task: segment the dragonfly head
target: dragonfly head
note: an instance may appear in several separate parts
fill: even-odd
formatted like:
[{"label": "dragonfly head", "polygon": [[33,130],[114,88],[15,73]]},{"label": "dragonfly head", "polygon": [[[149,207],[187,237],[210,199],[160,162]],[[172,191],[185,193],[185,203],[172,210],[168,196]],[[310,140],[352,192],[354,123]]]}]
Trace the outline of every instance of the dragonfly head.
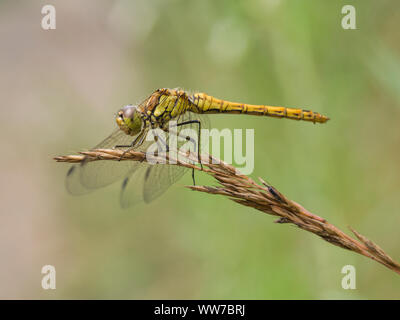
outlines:
[{"label": "dragonfly head", "polygon": [[121,130],[125,132],[126,134],[134,136],[140,132],[142,128],[142,119],[140,115],[140,113],[137,109],[137,106],[132,105],[128,105],[119,110],[116,116],[116,121]]}]

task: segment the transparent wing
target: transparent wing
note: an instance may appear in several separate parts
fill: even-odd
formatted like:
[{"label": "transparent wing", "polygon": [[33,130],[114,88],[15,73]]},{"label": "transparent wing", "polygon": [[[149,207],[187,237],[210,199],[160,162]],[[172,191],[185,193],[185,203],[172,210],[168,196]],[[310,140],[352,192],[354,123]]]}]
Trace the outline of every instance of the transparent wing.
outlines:
[{"label": "transparent wing", "polygon": [[148,203],[160,196],[174,183],[181,178],[186,171],[186,168],[165,164],[154,164],[142,163],[141,166],[131,172],[125,178],[122,184],[122,187],[120,199],[121,207],[126,208],[143,201]]},{"label": "transparent wing", "polygon": [[146,171],[152,167],[148,163],[143,162],[140,167],[133,169],[124,179],[122,183],[121,191],[120,196],[120,204],[122,208],[127,208],[131,206],[139,203],[143,201],[143,194],[142,190],[145,179]]},{"label": "transparent wing", "polygon": [[[94,189],[106,186],[127,175],[136,166],[141,163],[130,161],[101,161],[87,162],[83,161],[82,163],[74,165],[70,168],[67,174],[66,183],[67,190],[72,194],[84,194]],[[93,149],[106,148],[113,148],[117,145],[129,145],[136,137],[127,135],[119,129],[117,129],[107,138],[93,148]]]},{"label": "transparent wing", "polygon": [[145,202],[148,203],[152,201],[163,194],[170,186],[180,179],[187,170],[187,169],[179,166],[171,165],[152,165],[147,171],[145,177],[145,181],[143,187],[143,197]]},{"label": "transparent wing", "polygon": [[[134,205],[143,200],[148,203],[160,196],[173,184],[181,178],[188,169],[180,166],[164,164],[151,164],[142,162],[139,168],[133,168],[125,178],[122,184],[122,189],[120,199],[121,206],[124,208]],[[198,138],[198,124],[194,122],[181,126],[171,127],[169,132],[161,132],[159,136],[161,140],[165,140],[169,147],[170,156],[176,150],[171,149],[186,147],[192,151],[198,151],[196,146]],[[211,127],[207,116],[187,112],[178,118],[177,124],[187,122],[196,121],[200,121],[202,129]],[[152,133],[147,136],[154,144],[154,139],[150,136],[157,133]],[[163,149],[162,143],[158,142],[159,151]],[[178,140],[175,146],[172,142],[174,139]],[[177,139],[172,136],[175,135],[179,138]],[[187,134],[190,138],[190,140],[187,139]]]}]

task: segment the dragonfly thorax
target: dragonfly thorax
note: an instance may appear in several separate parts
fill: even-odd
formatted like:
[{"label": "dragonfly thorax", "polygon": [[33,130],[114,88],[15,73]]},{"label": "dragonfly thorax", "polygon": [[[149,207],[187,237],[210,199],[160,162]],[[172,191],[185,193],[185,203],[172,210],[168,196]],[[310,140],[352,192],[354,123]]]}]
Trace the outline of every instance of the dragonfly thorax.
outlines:
[{"label": "dragonfly thorax", "polygon": [[141,114],[138,110],[137,106],[132,105],[128,105],[119,110],[119,111],[116,116],[116,121],[121,130],[125,132],[126,134],[131,135],[133,136],[137,134],[141,131],[143,122],[141,115]]}]

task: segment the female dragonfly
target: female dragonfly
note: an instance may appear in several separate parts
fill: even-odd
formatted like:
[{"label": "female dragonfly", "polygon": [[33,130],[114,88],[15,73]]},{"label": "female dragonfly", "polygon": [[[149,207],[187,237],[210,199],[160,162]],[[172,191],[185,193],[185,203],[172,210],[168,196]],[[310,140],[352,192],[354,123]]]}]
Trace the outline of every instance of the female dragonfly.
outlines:
[{"label": "female dragonfly", "polygon": [[[183,128],[195,129],[198,134],[196,138],[188,137],[184,140],[190,140],[196,149],[195,151],[200,149],[200,129],[208,126],[208,120],[205,114],[243,114],[284,118],[307,121],[315,123],[325,123],[329,118],[313,111],[291,108],[239,103],[218,99],[204,93],[197,93],[191,94],[179,89],[170,89],[164,88],[157,90],[141,103],[137,105],[128,105],[119,110],[116,116],[118,127],[113,133],[92,149],[123,148],[126,152],[130,150],[145,151],[155,140],[169,151],[169,137],[171,133],[171,123],[174,123],[173,130],[178,136]],[[101,161],[85,162],[71,166],[67,174],[66,184],[69,192],[73,194],[82,194],[97,188],[105,186],[123,178],[120,200],[122,207],[127,207],[142,199],[146,202],[150,202],[161,194],[182,176],[186,168],[179,166],[157,164],[153,165],[146,162],[126,161]],[[162,130],[166,139],[155,139],[151,141],[146,139],[152,130]]]}]

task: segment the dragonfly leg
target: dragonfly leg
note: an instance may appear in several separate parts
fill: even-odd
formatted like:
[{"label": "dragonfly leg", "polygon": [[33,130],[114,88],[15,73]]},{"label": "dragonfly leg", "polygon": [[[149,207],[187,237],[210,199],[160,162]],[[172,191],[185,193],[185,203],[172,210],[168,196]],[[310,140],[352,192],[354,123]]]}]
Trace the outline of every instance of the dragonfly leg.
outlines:
[{"label": "dragonfly leg", "polygon": [[[177,127],[185,125],[193,124],[197,124],[198,126],[197,149],[198,161],[202,170],[203,170],[203,166],[201,160],[200,152],[200,148],[201,122],[198,120],[188,120],[190,121],[186,121],[179,123],[176,124]],[[192,170],[192,177],[193,183],[195,186],[195,180],[194,167]],[[189,138],[188,140],[192,141],[192,139],[191,137],[187,137]],[[196,145],[194,140],[193,143],[195,144],[195,148],[196,150]]]},{"label": "dragonfly leg", "polygon": [[121,158],[117,161],[121,161],[125,154],[133,148],[141,145],[143,142],[146,135],[146,131],[142,131],[134,140],[130,145],[116,145],[115,148],[127,148],[122,154],[120,157]]},{"label": "dragonfly leg", "polygon": [[[198,157],[198,161],[201,167],[202,170],[203,168],[200,155],[200,144],[201,138],[200,140],[201,130],[201,122],[198,120],[189,120],[191,121],[187,121],[179,123],[176,124],[177,127],[185,125],[193,124],[197,124],[198,125],[197,150]],[[188,140],[192,141],[192,139],[191,137],[187,137],[189,138]]]}]

